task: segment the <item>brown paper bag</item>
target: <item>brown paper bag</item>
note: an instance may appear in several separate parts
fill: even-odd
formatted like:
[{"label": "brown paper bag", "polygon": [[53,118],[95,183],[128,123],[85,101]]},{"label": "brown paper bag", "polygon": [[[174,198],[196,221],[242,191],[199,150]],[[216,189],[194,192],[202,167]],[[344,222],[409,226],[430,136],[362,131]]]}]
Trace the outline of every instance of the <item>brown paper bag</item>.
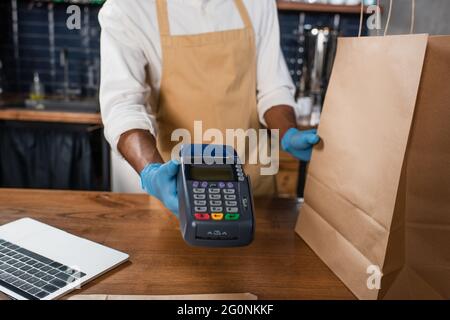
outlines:
[{"label": "brown paper bag", "polygon": [[355,38],[343,38],[339,40],[337,55],[325,102],[319,133],[323,141],[314,151],[307,179],[304,201],[295,230],[359,299],[416,299],[450,298],[450,36],[430,37],[426,35],[399,36]]}]

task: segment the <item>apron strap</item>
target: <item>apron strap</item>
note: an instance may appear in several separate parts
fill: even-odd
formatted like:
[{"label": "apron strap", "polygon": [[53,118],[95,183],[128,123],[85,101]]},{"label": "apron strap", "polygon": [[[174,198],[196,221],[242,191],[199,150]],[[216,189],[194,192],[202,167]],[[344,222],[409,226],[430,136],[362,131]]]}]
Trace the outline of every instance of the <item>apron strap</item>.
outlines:
[{"label": "apron strap", "polygon": [[161,36],[170,36],[170,29],[168,13],[167,5],[167,1],[165,0],[157,0],[156,3],[157,7],[157,11],[158,21],[160,33]]},{"label": "apron strap", "polygon": [[251,20],[247,10],[242,0],[235,0],[235,4],[237,7],[239,11],[240,15],[245,27],[249,29],[253,28]]},{"label": "apron strap", "polygon": [[[159,28],[161,36],[170,36],[170,26],[169,21],[167,4],[167,0],[157,0],[156,2],[157,8],[157,12]],[[248,11],[245,6],[242,0],[235,0],[235,4],[238,9],[239,13],[244,24],[245,28],[252,28],[252,23]]]}]

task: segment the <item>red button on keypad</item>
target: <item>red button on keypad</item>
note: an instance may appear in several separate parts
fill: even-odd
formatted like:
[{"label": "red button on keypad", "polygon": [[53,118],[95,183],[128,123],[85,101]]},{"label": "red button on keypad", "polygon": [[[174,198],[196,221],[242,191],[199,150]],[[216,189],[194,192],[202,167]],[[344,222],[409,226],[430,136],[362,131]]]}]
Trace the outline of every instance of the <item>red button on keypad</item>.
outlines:
[{"label": "red button on keypad", "polygon": [[210,215],[206,213],[195,213],[194,216],[196,220],[208,220],[210,219]]}]

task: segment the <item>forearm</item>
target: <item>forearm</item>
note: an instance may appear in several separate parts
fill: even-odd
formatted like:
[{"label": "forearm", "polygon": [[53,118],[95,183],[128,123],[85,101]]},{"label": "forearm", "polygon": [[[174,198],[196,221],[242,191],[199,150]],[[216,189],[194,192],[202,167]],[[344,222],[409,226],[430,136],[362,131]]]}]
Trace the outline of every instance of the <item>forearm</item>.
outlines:
[{"label": "forearm", "polygon": [[122,155],[139,174],[148,163],[163,163],[163,160],[157,149],[156,141],[153,135],[148,130],[131,130],[121,135],[117,147],[119,151]]},{"label": "forearm", "polygon": [[279,105],[271,108],[265,113],[264,118],[266,122],[269,129],[280,129],[280,140],[288,130],[292,128],[296,128],[296,119],[294,110],[291,106],[283,105]]}]

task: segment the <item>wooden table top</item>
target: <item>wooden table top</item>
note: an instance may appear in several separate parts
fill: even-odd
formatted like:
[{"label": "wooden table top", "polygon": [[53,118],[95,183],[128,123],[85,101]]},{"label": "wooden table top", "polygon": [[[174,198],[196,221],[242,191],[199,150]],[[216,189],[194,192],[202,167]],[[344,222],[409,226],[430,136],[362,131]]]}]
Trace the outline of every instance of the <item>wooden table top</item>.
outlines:
[{"label": "wooden table top", "polygon": [[[128,253],[130,261],[77,290],[75,294],[156,295],[231,293],[253,292],[260,299],[354,299],[353,295],[342,283],[294,232],[298,209],[296,200],[276,199],[255,199],[256,213],[256,233],[254,242],[249,247],[222,249],[203,249],[189,247],[182,239],[176,218],[166,211],[156,199],[143,195],[104,193],[0,189],[0,225],[25,217],[30,217],[74,234]],[[0,299],[7,298],[0,293]]]}]

